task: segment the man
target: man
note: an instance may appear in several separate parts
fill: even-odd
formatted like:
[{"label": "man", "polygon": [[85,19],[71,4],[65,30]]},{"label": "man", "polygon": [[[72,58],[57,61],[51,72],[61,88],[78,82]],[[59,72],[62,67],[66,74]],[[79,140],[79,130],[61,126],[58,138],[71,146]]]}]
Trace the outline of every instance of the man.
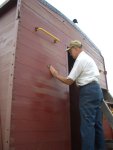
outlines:
[{"label": "man", "polygon": [[98,79],[99,77],[99,72],[97,67],[93,59],[83,51],[81,42],[76,40],[75,41],[71,41],[71,42],[67,50],[71,55],[76,60],[70,73],[67,78],[59,74],[59,73],[51,64],[49,67],[51,73],[55,78],[68,85],[70,85],[74,83],[72,82],[76,82],[77,86],[79,86],[80,90],[80,109],[81,125],[80,129],[82,141],[82,150],[105,150],[104,138],[102,124],[102,116],[100,108],[103,100],[103,96],[101,88],[100,88]]}]

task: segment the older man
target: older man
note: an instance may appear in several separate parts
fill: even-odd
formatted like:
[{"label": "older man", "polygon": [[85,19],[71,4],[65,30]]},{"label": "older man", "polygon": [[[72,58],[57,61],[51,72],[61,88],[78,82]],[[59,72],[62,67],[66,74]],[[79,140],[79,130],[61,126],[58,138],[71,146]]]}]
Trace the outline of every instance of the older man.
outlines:
[{"label": "older man", "polygon": [[103,96],[102,91],[100,87],[98,79],[99,77],[99,72],[97,67],[93,59],[83,51],[81,42],[76,40],[75,41],[71,41],[71,42],[67,50],[71,55],[76,60],[70,73],[67,77],[62,76],[51,64],[49,67],[51,73],[55,78],[68,85],[70,85],[74,82],[76,82],[77,86],[79,86],[80,90],[80,109],[81,125],[80,129],[82,141],[82,150],[105,150],[105,146],[103,133],[102,122],[102,116],[100,108],[103,100]]}]

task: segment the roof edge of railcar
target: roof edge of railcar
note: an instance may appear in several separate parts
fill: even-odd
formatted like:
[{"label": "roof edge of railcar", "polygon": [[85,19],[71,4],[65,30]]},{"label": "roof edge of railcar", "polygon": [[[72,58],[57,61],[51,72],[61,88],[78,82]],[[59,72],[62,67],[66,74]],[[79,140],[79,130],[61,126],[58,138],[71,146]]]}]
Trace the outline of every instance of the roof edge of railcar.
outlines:
[{"label": "roof edge of railcar", "polygon": [[[94,49],[95,48],[99,53],[99,54],[103,57],[100,50],[99,49],[91,40],[77,25],[72,22],[74,21],[72,21],[57,9],[45,0],[38,0],[39,2],[48,8],[52,11],[60,16],[65,20],[77,30],[80,32],[84,39],[88,40],[88,41],[91,45],[91,47],[92,45]],[[0,17],[9,10],[16,5],[18,0],[7,0],[1,5],[0,6]]]},{"label": "roof edge of railcar", "polygon": [[17,0],[6,0],[5,2],[0,5],[0,17],[10,10],[11,9],[17,4]]},{"label": "roof edge of railcar", "polygon": [[82,34],[84,39],[86,38],[91,45],[99,52],[102,57],[103,57],[100,50],[99,49],[91,40],[78,26],[74,23],[72,22],[74,21],[72,21],[57,9],[45,0],[38,0],[38,1],[47,7],[52,11],[60,16],[65,20],[77,30]]}]

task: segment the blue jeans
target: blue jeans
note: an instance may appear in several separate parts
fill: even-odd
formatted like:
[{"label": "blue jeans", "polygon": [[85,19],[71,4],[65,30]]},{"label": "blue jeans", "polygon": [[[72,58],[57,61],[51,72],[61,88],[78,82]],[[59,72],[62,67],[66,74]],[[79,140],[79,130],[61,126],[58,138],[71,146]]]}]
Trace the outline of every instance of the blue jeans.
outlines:
[{"label": "blue jeans", "polygon": [[105,146],[103,130],[102,123],[102,113],[100,108],[103,100],[103,96],[102,91],[98,83],[94,82],[89,84],[88,84],[84,86],[80,87],[80,109],[81,125],[80,129],[82,141],[82,150],[105,150]]}]

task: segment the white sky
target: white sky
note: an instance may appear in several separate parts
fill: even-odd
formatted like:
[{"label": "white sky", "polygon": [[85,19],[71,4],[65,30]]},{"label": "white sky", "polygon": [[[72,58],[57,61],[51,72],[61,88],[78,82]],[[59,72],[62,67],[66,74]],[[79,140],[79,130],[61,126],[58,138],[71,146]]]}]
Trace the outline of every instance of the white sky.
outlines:
[{"label": "white sky", "polygon": [[[112,57],[113,51],[112,45],[113,41],[113,0],[46,0],[55,7],[70,19],[73,20],[75,17],[78,21],[78,25],[83,32],[91,39],[100,50],[105,59],[105,63],[107,72],[108,85],[110,93],[113,95],[113,91],[112,87],[113,83],[113,67],[112,69],[113,59]],[[0,5],[3,1],[5,0],[0,0]]]}]

